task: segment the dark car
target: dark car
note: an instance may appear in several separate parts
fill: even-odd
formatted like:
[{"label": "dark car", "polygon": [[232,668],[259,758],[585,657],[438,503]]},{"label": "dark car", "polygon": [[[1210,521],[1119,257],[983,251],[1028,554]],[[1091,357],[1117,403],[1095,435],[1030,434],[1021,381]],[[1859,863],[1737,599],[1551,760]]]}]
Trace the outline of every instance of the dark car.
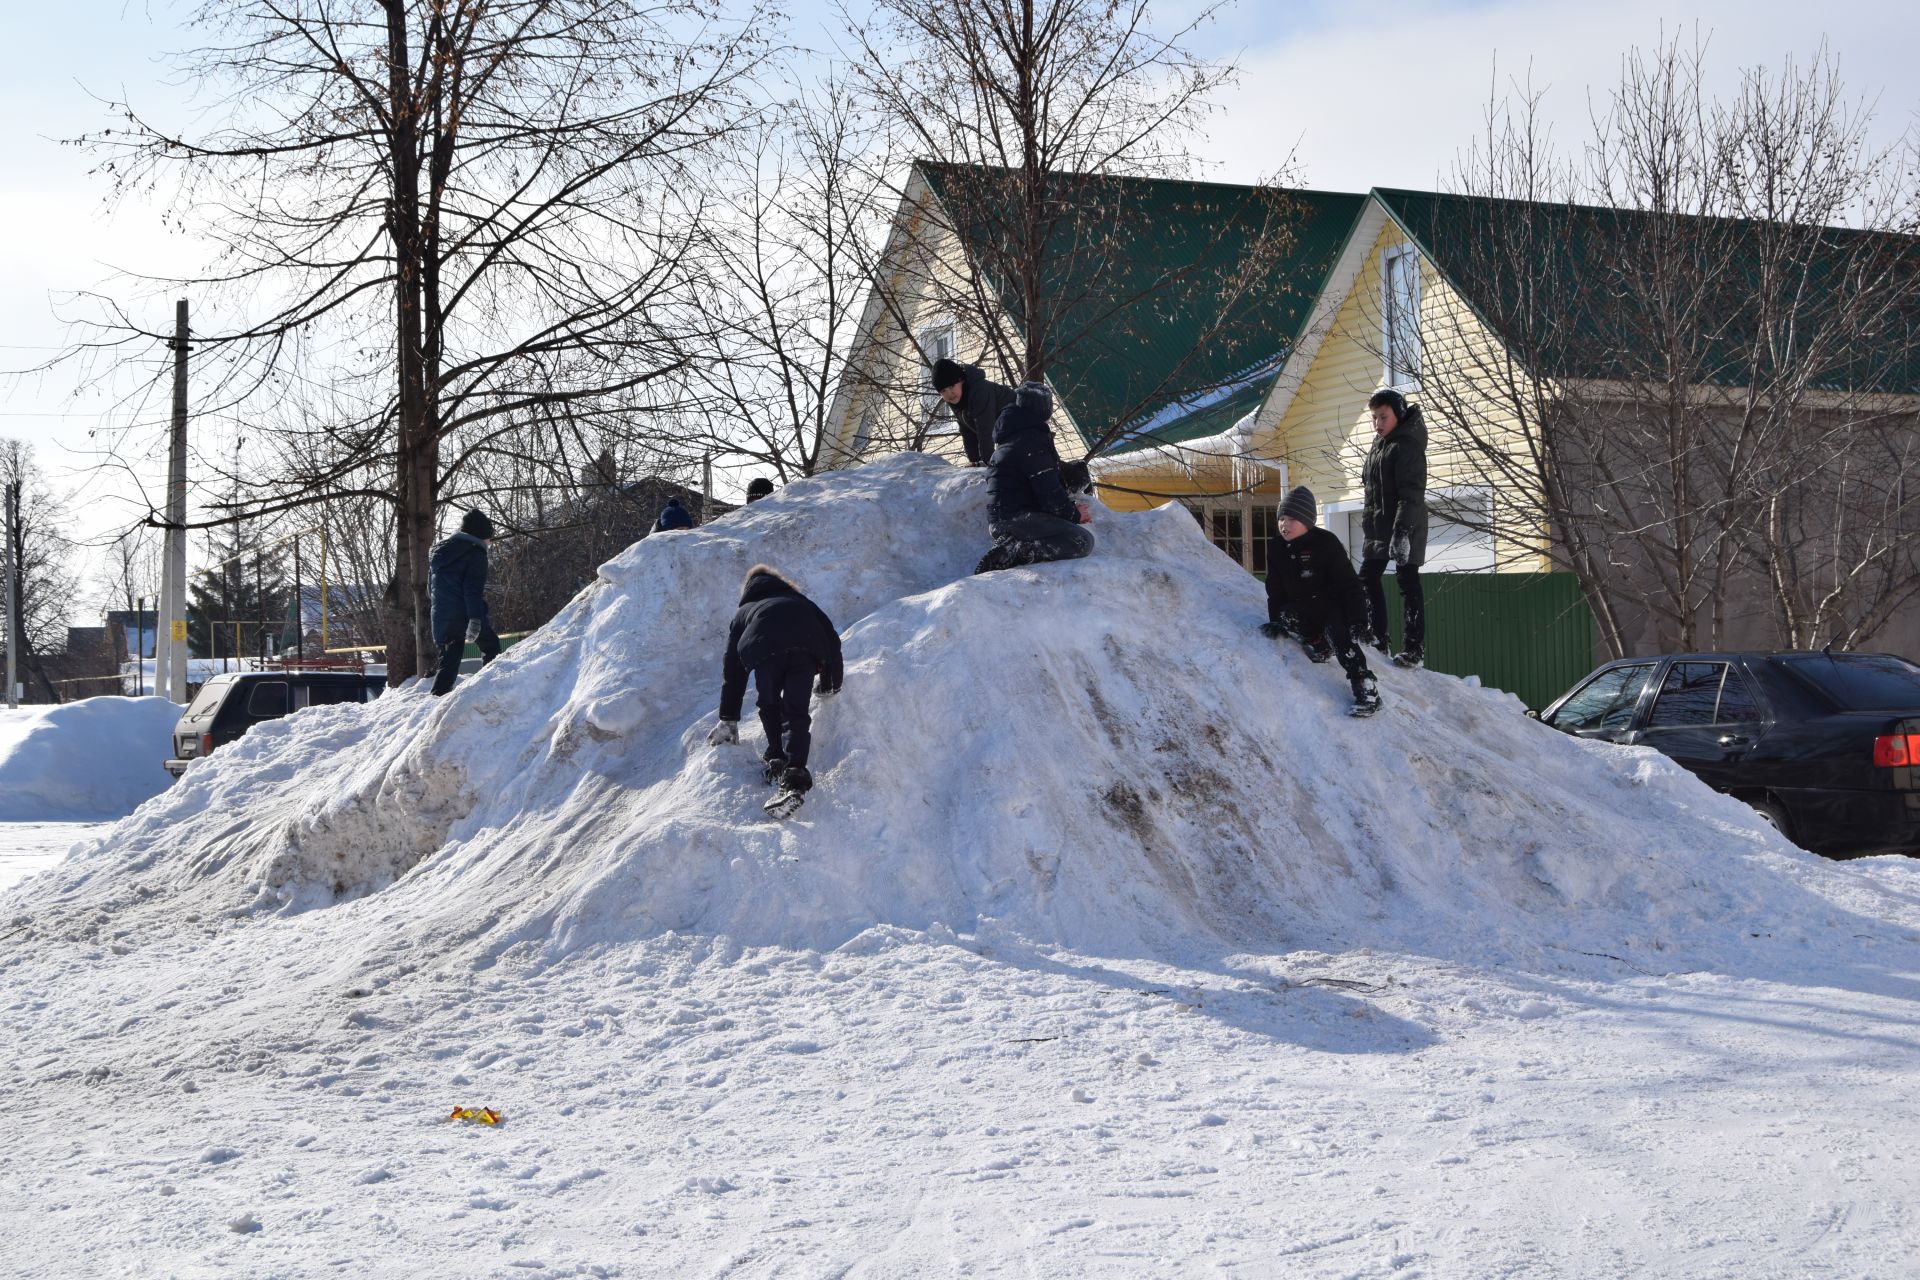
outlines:
[{"label": "dark car", "polygon": [[163,766],[177,778],[191,762],[244,735],[254,725],[311,706],[371,701],[386,685],[383,677],[354,671],[306,671],[224,673],[207,680],[174,728],[173,740],[174,754]]},{"label": "dark car", "polygon": [[1920,853],[1920,667],[1897,656],[1861,653],[1783,652],[1687,654],[1622,660],[1604,665],[1539,715],[1543,722],[1575,735],[1659,749],[1716,789],[1748,802],[1787,837],[1815,852],[1840,855],[1889,850]]}]

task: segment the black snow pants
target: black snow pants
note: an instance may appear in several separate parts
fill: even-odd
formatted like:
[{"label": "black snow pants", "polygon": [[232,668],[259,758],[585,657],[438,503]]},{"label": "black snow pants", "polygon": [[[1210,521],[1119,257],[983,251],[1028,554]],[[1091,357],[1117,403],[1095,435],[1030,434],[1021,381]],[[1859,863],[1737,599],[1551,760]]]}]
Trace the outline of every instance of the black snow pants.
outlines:
[{"label": "black snow pants", "polygon": [[[1401,650],[1424,655],[1424,590],[1417,565],[1399,565],[1395,573],[1401,592],[1403,608],[1403,633]],[[1366,597],[1373,643],[1384,652],[1389,647],[1388,613],[1383,584],[1383,577],[1389,560],[1385,558],[1366,558],[1361,564],[1359,575]]]},{"label": "black snow pants", "polygon": [[810,652],[790,651],[776,656],[754,670],[758,712],[765,735],[767,756],[784,755],[790,768],[806,769],[811,741],[810,701],[818,662]]},{"label": "black snow pants", "polygon": [[[436,627],[436,641],[440,648],[438,669],[432,687],[432,692],[436,697],[450,692],[456,681],[467,643],[465,636],[469,620],[463,615],[451,615],[443,618],[443,625]],[[489,622],[484,622],[476,643],[481,653],[483,666],[491,662],[501,651],[501,641]]]},{"label": "black snow pants", "polygon": [[997,546],[1007,549],[1008,567],[1086,557],[1093,551],[1095,539],[1090,529],[1068,520],[1036,512],[1025,512],[990,525],[990,534]]}]

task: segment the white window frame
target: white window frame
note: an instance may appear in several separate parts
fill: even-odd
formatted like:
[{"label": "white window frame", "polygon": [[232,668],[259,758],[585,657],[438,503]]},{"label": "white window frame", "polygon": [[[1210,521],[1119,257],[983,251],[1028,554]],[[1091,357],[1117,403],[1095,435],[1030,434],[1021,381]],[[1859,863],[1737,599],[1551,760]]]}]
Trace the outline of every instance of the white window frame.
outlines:
[{"label": "white window frame", "polygon": [[[1429,522],[1428,563],[1422,566],[1421,573],[1498,573],[1498,561],[1494,535],[1490,532],[1471,531],[1476,539],[1484,539],[1484,546],[1481,550],[1486,563],[1484,567],[1446,568],[1431,568],[1431,559],[1434,549],[1433,539],[1434,523],[1436,519],[1435,500],[1476,500],[1484,502],[1487,516],[1491,520],[1495,494],[1491,487],[1482,485],[1467,485],[1429,489],[1426,494]],[[1457,522],[1448,521],[1458,527],[1467,528]]]},{"label": "white window frame", "polygon": [[[1421,265],[1417,247],[1410,243],[1403,243],[1383,251],[1381,259],[1381,347],[1383,362],[1382,385],[1403,391],[1418,390],[1421,355],[1420,329]],[[1408,350],[1399,354],[1410,356],[1410,360],[1397,360],[1394,339],[1396,328],[1396,313],[1393,292],[1396,264],[1405,264],[1398,269],[1403,278],[1410,282],[1411,326],[1401,326]]]},{"label": "white window frame", "polygon": [[1324,502],[1320,510],[1320,527],[1330,530],[1341,539],[1356,570],[1361,562],[1362,540],[1358,524],[1349,522],[1345,517],[1359,514],[1364,508],[1364,499]]},{"label": "white window frame", "polygon": [[936,432],[958,432],[958,424],[949,406],[932,384],[932,366],[939,358],[957,359],[957,326],[952,315],[943,315],[920,326],[916,332],[917,349],[921,355],[920,384],[923,425]]}]

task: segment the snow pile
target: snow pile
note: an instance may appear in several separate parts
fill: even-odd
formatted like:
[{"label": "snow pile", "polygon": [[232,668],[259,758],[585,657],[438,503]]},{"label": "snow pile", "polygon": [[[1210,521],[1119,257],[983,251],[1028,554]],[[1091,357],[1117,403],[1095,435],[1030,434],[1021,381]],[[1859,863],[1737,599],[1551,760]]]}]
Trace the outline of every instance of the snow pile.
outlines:
[{"label": "snow pile", "polygon": [[13,713],[0,711],[0,821],[102,821],[124,817],[147,799],[165,790],[172,780],[161,763],[171,754],[170,737],[181,709],[164,698],[103,696],[58,706],[22,708]]},{"label": "snow pile", "polygon": [[[549,625],[441,701],[413,686],[366,705],[321,709],[257,728],[51,878],[35,913],[80,928],[106,910],[120,930],[196,915],[296,912],[372,896],[373,933],[485,964],[515,944],[548,961],[582,947],[691,931],[745,943],[829,950],[875,925],[1021,938],[1111,954],[1177,956],[1228,949],[1394,947],[1467,962],[1534,963],[1548,951],[1711,956],[1755,922],[1799,914],[1806,861],[1735,801],[1715,795],[1655,753],[1581,743],[1522,718],[1516,699],[1429,672],[1382,672],[1386,711],[1370,722],[1349,722],[1339,672],[1260,638],[1261,587],[1215,551],[1181,509],[1102,517],[1092,559],[974,578],[966,572],[983,547],[982,476],[912,455],[798,484],[702,529],[647,539],[620,556]],[[843,694],[816,707],[815,797],[791,823],[764,820],[751,714],[739,748],[708,748],[723,639],[744,570],[763,560],[786,571],[842,625],[849,669]]]}]

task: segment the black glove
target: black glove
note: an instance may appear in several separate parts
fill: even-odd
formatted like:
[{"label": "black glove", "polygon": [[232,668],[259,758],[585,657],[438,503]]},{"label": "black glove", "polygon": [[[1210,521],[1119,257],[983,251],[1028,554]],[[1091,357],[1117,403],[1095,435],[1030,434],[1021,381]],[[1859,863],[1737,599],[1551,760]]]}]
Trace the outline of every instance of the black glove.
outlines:
[{"label": "black glove", "polygon": [[1310,661],[1317,664],[1327,662],[1332,656],[1331,646],[1322,641],[1318,642],[1302,640],[1302,647]]},{"label": "black glove", "polygon": [[1390,544],[1389,553],[1390,559],[1399,565],[1405,565],[1410,559],[1411,555],[1409,534],[1403,531],[1395,534]]},{"label": "black glove", "polygon": [[1263,636],[1272,639],[1277,638],[1284,634],[1285,630],[1282,625],[1276,622],[1270,621],[1259,625],[1259,630]]},{"label": "black glove", "polygon": [[841,688],[839,684],[829,685],[823,675],[816,684],[815,693],[822,697],[830,697],[837,694]]},{"label": "black glove", "polygon": [[476,643],[479,639],[483,629],[483,622],[479,619],[469,619],[464,636],[467,643]]},{"label": "black glove", "polygon": [[708,745],[716,746],[738,743],[738,727],[736,721],[723,719],[718,722],[707,738]]}]

